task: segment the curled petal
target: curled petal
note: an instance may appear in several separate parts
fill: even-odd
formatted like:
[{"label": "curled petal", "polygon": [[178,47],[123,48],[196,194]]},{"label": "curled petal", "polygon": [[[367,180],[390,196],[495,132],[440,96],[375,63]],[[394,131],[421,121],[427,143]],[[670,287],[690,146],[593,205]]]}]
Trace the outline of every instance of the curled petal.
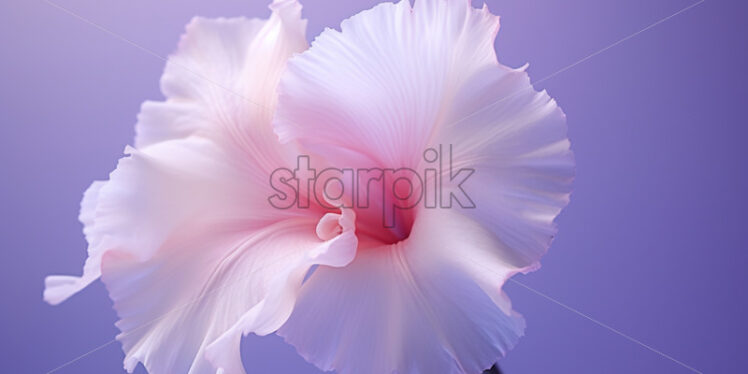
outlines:
[{"label": "curled petal", "polygon": [[274,210],[264,199],[265,190],[244,180],[246,164],[235,160],[208,139],[190,137],[160,143],[138,151],[130,148],[130,156],[122,160],[108,182],[100,188],[93,220],[86,230],[93,238],[95,260],[101,263],[101,275],[120,319],[116,324],[122,333],[117,336],[126,354],[125,369],[131,372],[140,361],[152,373],[214,373],[215,369],[205,356],[206,348],[220,337],[220,354],[215,363],[230,373],[239,372],[239,337],[249,332],[266,334],[278,328],[290,313],[305,274],[315,265],[344,266],[353,259],[357,245],[353,212],[345,209],[338,217],[339,228],[330,229],[337,234],[322,240],[315,230],[323,215],[313,211],[300,212]]},{"label": "curled petal", "polygon": [[[264,315],[274,315],[273,307],[285,308],[285,304],[268,305],[267,296],[287,290],[286,284],[278,280],[278,274],[305,273],[318,259],[301,260],[325,243],[314,232],[322,213],[317,211],[277,210],[268,205],[270,171],[286,164],[290,148],[277,149],[270,122],[276,99],[275,86],[287,58],[307,46],[298,2],[290,0],[276,0],[271,6],[273,13],[268,21],[237,19],[193,19],[177,53],[170,58],[161,83],[166,102],[144,104],[137,127],[136,148],[129,148],[108,181],[92,185],[82,203],[81,220],[90,246],[83,277],[48,276],[44,299],[52,303],[60,302],[101,275],[120,318],[117,325],[122,332],[118,337],[126,354],[125,367],[130,372],[141,361],[151,373],[215,373],[215,368],[204,356],[205,348],[239,321],[242,315],[260,303],[265,303]],[[355,234],[341,230],[340,234],[326,240],[349,244],[348,253],[355,250]]]},{"label": "curled petal", "polygon": [[[524,69],[511,69],[498,63],[492,46],[500,21],[485,9],[473,9],[467,1],[416,0],[412,9],[408,1],[379,5],[342,22],[341,31],[326,30],[307,51],[291,59],[281,80],[279,105],[273,125],[281,140],[296,142],[345,168],[411,168],[417,170],[434,166],[422,157],[427,149],[444,149],[441,161],[447,166],[440,173],[442,196],[467,194],[468,201],[447,200],[452,219],[432,220],[435,210],[414,209],[411,236],[386,250],[361,251],[349,267],[315,272],[303,288],[298,307],[281,333],[307,358],[322,368],[347,372],[480,372],[510,348],[520,334],[522,325],[500,290],[506,278],[517,272],[533,271],[555,235],[554,220],[569,200],[574,164],[568,141],[564,114],[545,92],[535,92]],[[443,181],[463,168],[472,175],[461,185],[451,185]],[[413,237],[417,231],[432,233],[442,241]],[[473,263],[484,264],[501,275],[491,276]],[[458,235],[463,241],[458,243],[442,232]],[[446,256],[448,242],[455,253]],[[441,366],[430,366],[436,356]],[[456,326],[464,335],[448,330]]]},{"label": "curled petal", "polygon": [[[275,274],[282,271],[298,257],[306,256],[306,248],[321,242],[314,233],[316,218],[296,216],[291,211],[281,217],[265,203],[262,188],[246,181],[247,164],[235,160],[210,140],[195,137],[157,143],[141,151],[129,149],[130,156],[121,160],[108,182],[100,187],[93,218],[86,227],[91,253],[82,279],[90,279],[96,272],[88,273],[90,263],[100,263],[100,273],[120,318],[116,325],[122,332],[118,337],[126,354],[125,367],[130,372],[141,361],[151,373],[189,372],[200,373],[215,372],[203,356],[204,347],[220,335],[269,292],[268,284]],[[309,243],[303,246],[301,238],[283,234],[288,233],[305,233]]]},{"label": "curled petal", "polygon": [[423,213],[417,221],[409,238],[397,244],[360,250],[353,262],[344,268],[319,268],[303,286],[296,307],[287,323],[279,330],[279,334],[296,347],[300,354],[323,370],[334,370],[340,373],[477,373],[489,367],[517,342],[525,327],[522,317],[511,310],[511,305],[501,290],[502,283],[514,273],[527,270],[511,264],[511,250],[498,243],[493,235],[462,215],[444,210],[431,210]]},{"label": "curled petal", "polygon": [[307,238],[295,247],[304,247],[304,255],[288,261],[287,265],[270,280],[269,287],[272,291],[243,315],[236,324],[229,329],[208,347],[206,353],[208,358],[219,370],[223,370],[227,373],[244,373],[239,353],[239,346],[241,337],[250,333],[264,335],[274,332],[286,322],[293,309],[304,278],[312,266],[319,265],[330,267],[342,267],[348,265],[354,258],[356,252],[357,240],[353,224],[356,215],[350,209],[344,209],[341,215],[336,218],[341,232],[328,240],[312,247],[308,244],[316,242]]},{"label": "curled petal", "polygon": [[[162,247],[159,254],[146,261],[140,261],[123,252],[111,251],[104,258],[102,279],[106,285],[120,318],[116,325],[122,332],[118,337],[126,353],[125,368],[130,371],[141,361],[150,373],[188,372],[193,373],[244,373],[239,350],[241,335],[251,332],[266,334],[273,331],[284,322],[293,307],[298,287],[309,268],[317,263],[344,264],[352,259],[356,248],[355,235],[350,231],[326,242],[320,241],[313,232],[314,222],[306,219],[282,221],[251,233],[196,233]],[[321,256],[309,256],[321,248],[328,248]]]},{"label": "curled petal", "polygon": [[[554,100],[545,93],[534,90],[524,69],[511,69],[497,63],[493,43],[500,21],[484,9],[473,9],[466,1],[417,0],[412,10],[408,1],[382,4],[344,21],[340,31],[326,30],[315,41],[309,50],[291,59],[280,83],[281,94],[274,126],[282,140],[296,140],[308,149],[336,162],[338,167],[422,168],[431,166],[421,157],[428,148],[444,147],[443,162],[453,161],[452,169],[472,169],[472,175],[463,186],[475,209],[462,210],[481,224],[486,225],[517,253],[517,260],[525,266],[537,261],[546,250],[555,232],[553,221],[568,202],[574,171],[574,161],[566,131],[565,116]],[[442,182],[443,194],[447,194],[456,188]]]},{"label": "curled petal", "polygon": [[95,280],[100,277],[101,248],[98,244],[100,237],[92,226],[95,219],[95,213],[98,202],[100,191],[107,182],[101,181],[96,181],[85,191],[81,204],[79,220],[84,226],[84,233],[89,244],[88,251],[88,257],[84,265],[83,275],[79,277],[62,275],[48,276],[45,280],[44,300],[50,304],[57,305],[82,289]]}]

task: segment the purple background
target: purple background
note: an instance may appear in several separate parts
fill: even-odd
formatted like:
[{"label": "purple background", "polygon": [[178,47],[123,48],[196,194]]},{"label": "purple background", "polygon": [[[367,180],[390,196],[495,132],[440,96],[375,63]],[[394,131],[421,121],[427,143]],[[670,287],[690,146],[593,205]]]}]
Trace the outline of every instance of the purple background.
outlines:
[{"label": "purple background", "polygon": [[[747,253],[748,172],[746,139],[748,14],[742,1],[708,1],[541,83],[565,110],[578,166],[572,203],[559,219],[560,233],[539,271],[516,279],[704,372],[727,373],[747,370],[746,338],[748,334]],[[43,278],[48,274],[79,274],[85,255],[85,243],[76,218],[81,194],[92,180],[105,178],[134,134],[133,125],[141,101],[161,98],[157,82],[165,63],[41,1],[4,0],[0,5],[0,146],[1,237],[0,372],[44,373],[115,337],[115,314],[100,282],[56,308],[41,302]],[[536,81],[690,4],[695,0],[488,0],[489,8],[503,17],[497,45],[500,61],[513,67],[530,61],[530,76]],[[501,364],[506,373],[688,373],[686,369],[510,282],[505,288],[529,323],[524,339]],[[164,56],[173,51],[185,25],[192,16],[267,16],[265,1],[94,1],[58,0],[61,5]],[[249,337],[243,344],[244,358],[260,373],[280,372],[317,373],[278,337]],[[327,26],[336,27],[342,19],[373,5],[375,1],[307,0],[304,8],[311,38]],[[111,344],[64,368],[57,373],[119,373],[123,356],[118,344]]]}]

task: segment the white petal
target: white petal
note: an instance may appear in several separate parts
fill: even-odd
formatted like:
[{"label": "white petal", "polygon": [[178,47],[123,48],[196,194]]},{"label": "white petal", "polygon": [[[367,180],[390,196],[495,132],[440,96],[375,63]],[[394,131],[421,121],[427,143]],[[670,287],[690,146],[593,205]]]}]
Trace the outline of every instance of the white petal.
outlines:
[{"label": "white petal", "polygon": [[[566,133],[565,117],[554,101],[544,92],[534,92],[526,72],[507,68],[496,61],[493,45],[499,22],[485,7],[478,11],[464,1],[417,0],[412,10],[407,0],[394,4],[382,4],[342,22],[341,31],[326,30],[307,51],[289,61],[288,69],[281,79],[281,95],[274,127],[282,140],[296,139],[307,148],[336,162],[333,166],[344,168],[392,168],[409,167],[420,171],[424,165],[423,152],[430,147],[444,146],[446,159],[449,146],[453,146],[454,169],[471,168],[475,171],[463,187],[477,208],[463,211],[492,229],[504,243],[515,249],[518,260],[527,265],[537,261],[546,250],[555,231],[553,221],[568,201],[575,166]],[[366,214],[358,214],[361,222],[372,221]],[[455,187],[443,184],[444,189]]]},{"label": "white petal", "polygon": [[[339,216],[340,234],[326,241],[319,238],[315,229],[323,215],[311,210],[300,212],[273,209],[266,203],[267,187],[246,182],[246,160],[235,160],[208,139],[190,138],[162,142],[139,151],[130,148],[130,156],[122,160],[108,182],[99,189],[95,212],[92,221],[86,208],[82,220],[90,223],[86,231],[92,238],[94,259],[101,262],[101,274],[120,319],[116,324],[122,332],[118,337],[126,354],[125,367],[130,372],[141,361],[151,373],[212,373],[216,371],[204,355],[206,347],[222,335],[228,336],[229,344],[224,341],[218,345],[225,349],[216,363],[229,369],[239,362],[239,337],[249,332],[268,333],[278,328],[292,311],[298,287],[309,268],[317,264],[343,266],[352,260],[357,246],[351,210]],[[241,317],[247,312],[260,315],[253,322]],[[50,284],[59,288],[57,278],[51,278]]]},{"label": "white petal", "polygon": [[[277,149],[270,123],[278,77],[289,55],[305,48],[305,21],[300,19],[300,5],[294,0],[276,0],[271,6],[273,13],[268,22],[241,19],[193,20],[177,52],[169,61],[161,83],[167,102],[144,104],[137,127],[139,150],[128,148],[129,157],[123,158],[107,182],[92,186],[82,204],[81,220],[90,246],[83,277],[49,276],[44,298],[52,303],[60,302],[102,274],[119,315],[120,338],[126,353],[125,367],[131,371],[141,360],[152,373],[211,373],[215,371],[202,354],[207,345],[239,320],[240,316],[267,296],[277,274],[287,271],[321,243],[314,230],[321,213],[275,210],[267,204],[269,171],[284,164],[289,153]],[[200,298],[213,289],[214,296]]]},{"label": "white petal", "polygon": [[[493,50],[493,41],[498,29],[498,18],[483,10],[472,9],[467,1],[416,0],[413,10],[407,1],[379,5],[344,22],[340,31],[328,30],[317,38],[310,49],[291,60],[281,80],[279,106],[274,123],[281,140],[295,140],[343,168],[354,167],[411,168],[422,171],[424,150],[431,147],[453,148],[453,167],[474,169],[463,186],[476,207],[467,209],[454,206],[449,219],[434,220],[435,210],[423,209],[416,211],[411,236],[400,244],[381,251],[361,249],[355,262],[343,269],[320,269],[305,284],[297,307],[281,333],[308,359],[324,369],[335,369],[345,373],[376,372],[478,372],[487,368],[517,341],[523,325],[500,290],[505,279],[515,273],[534,270],[555,233],[554,219],[568,202],[574,166],[563,113],[545,92],[535,92],[525,72],[499,65]],[[458,191],[456,187],[442,183],[443,195]]]},{"label": "white petal", "polygon": [[273,12],[269,20],[234,18],[205,19],[197,17],[189,24],[176,53],[169,58],[161,82],[161,88],[167,100],[163,102],[144,102],[136,127],[136,147],[141,148],[161,141],[195,135],[212,138],[224,147],[237,152],[237,157],[251,158],[265,170],[274,170],[282,159],[270,123],[277,98],[276,91],[277,83],[289,57],[307,48],[305,35],[306,21],[301,19],[301,4],[292,0],[277,0],[270,6]]},{"label": "white petal", "polygon": [[[344,263],[351,260],[355,251],[355,237],[351,231],[326,243],[319,240],[313,230],[314,220],[299,219],[283,221],[246,235],[242,233],[197,232],[178,241],[171,241],[160,249],[157,255],[146,261],[141,261],[122,251],[110,251],[104,256],[102,276],[120,318],[116,325],[122,332],[118,337],[126,353],[125,367],[129,372],[141,361],[150,373],[214,373],[218,367],[226,373],[244,373],[239,352],[240,338],[249,315],[253,313],[259,324],[248,324],[261,329],[261,333],[268,333],[282,324],[290,313],[301,278],[317,262],[332,261],[328,259],[310,257],[310,253],[321,246],[336,246],[338,259]],[[215,365],[206,360],[206,348],[217,339],[223,336],[216,344],[220,349],[212,355]]]},{"label": "white petal", "polygon": [[60,303],[79,291],[95,280],[100,276],[101,249],[98,242],[102,239],[93,228],[94,219],[100,191],[107,182],[101,181],[94,181],[84,194],[81,204],[79,220],[84,226],[84,234],[89,243],[88,252],[88,257],[84,265],[83,273],[82,277],[57,275],[46,277],[45,281],[44,300],[50,304],[55,305]]},{"label": "white petal", "polygon": [[310,248],[308,243],[315,243],[306,238],[295,247],[304,249],[303,256],[299,256],[274,274],[267,270],[272,277],[269,287],[271,291],[240,318],[238,322],[207,348],[206,355],[216,367],[228,373],[244,373],[239,352],[239,346],[241,337],[250,333],[264,335],[274,332],[286,322],[294,307],[303,279],[313,265],[320,265],[334,267],[340,267],[348,265],[354,258],[356,252],[357,240],[354,230],[354,224],[355,216],[353,211],[347,209],[336,218],[342,232],[333,238]]},{"label": "white petal", "polygon": [[246,160],[236,160],[210,140],[191,137],[162,143],[140,150],[129,148],[125,151],[131,155],[120,160],[116,170],[110,175],[110,179],[101,189],[95,217],[90,230],[103,238],[96,245],[106,248],[125,249],[144,259],[151,257],[167,240],[191,227],[222,227],[226,224],[226,229],[253,229],[280,218],[264,199],[270,187],[254,183],[247,176],[253,165]]},{"label": "white petal", "polygon": [[504,244],[514,249],[516,260],[526,266],[538,261],[548,248],[556,230],[554,219],[568,203],[574,172],[574,161],[566,131],[565,116],[556,103],[546,92],[534,92],[526,73],[522,70],[501,71],[497,69],[487,69],[477,73],[466,83],[450,113],[446,116],[447,124],[433,142],[441,144],[452,144],[454,169],[471,168],[475,171],[463,187],[477,208],[461,211],[491,229]]},{"label": "white petal", "polygon": [[511,348],[522,334],[524,323],[521,316],[511,311],[511,306],[501,291],[501,285],[511,275],[524,269],[511,265],[511,251],[495,241],[494,236],[464,216],[443,210],[429,210],[420,215],[410,237],[401,243],[385,247],[361,249],[352,263],[345,268],[319,268],[304,285],[296,306],[289,320],[278,332],[308,360],[324,370],[335,370],[340,373],[477,373],[488,368]]},{"label": "white petal", "polygon": [[282,140],[298,139],[305,147],[326,156],[331,160],[358,160],[357,164],[344,166],[412,167],[416,165],[455,93],[472,73],[487,66],[497,66],[492,41],[499,25],[498,18],[487,12],[471,9],[467,1],[417,0],[412,11],[407,0],[395,4],[384,3],[344,21],[341,25],[342,33],[328,28],[316,39],[309,50],[291,59],[280,83],[280,102],[274,126]]}]

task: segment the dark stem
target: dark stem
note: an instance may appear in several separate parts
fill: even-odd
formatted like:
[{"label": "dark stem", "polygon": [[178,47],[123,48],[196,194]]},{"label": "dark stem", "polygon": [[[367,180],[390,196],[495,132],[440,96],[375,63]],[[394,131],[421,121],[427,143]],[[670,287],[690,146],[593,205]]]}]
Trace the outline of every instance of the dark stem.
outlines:
[{"label": "dark stem", "polygon": [[483,374],[502,374],[502,373],[498,365],[496,364],[495,364],[489,369],[484,371]]}]

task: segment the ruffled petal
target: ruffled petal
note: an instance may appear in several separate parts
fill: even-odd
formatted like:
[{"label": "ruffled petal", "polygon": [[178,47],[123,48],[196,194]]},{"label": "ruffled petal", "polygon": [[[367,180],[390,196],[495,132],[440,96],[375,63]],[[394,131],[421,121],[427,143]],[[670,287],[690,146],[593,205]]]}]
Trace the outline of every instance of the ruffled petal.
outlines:
[{"label": "ruffled petal", "polygon": [[[286,322],[293,309],[304,278],[313,266],[320,265],[331,267],[340,267],[348,265],[355,257],[357,242],[355,234],[355,215],[352,210],[344,209],[342,214],[335,214],[340,233],[326,241],[310,248],[309,243],[316,243],[306,238],[295,247],[304,249],[303,255],[289,261],[285,268],[275,272],[269,283],[270,292],[242,316],[239,321],[208,347],[206,353],[208,358],[220,372],[231,373],[244,373],[239,351],[241,337],[253,332],[258,335],[264,335],[274,332]],[[308,235],[308,231],[303,234]]]},{"label": "ruffled petal", "polygon": [[[407,0],[394,4],[382,4],[342,22],[341,31],[326,30],[307,51],[291,59],[280,83],[281,94],[274,126],[282,140],[297,140],[309,150],[324,156],[340,168],[411,168],[418,171],[435,166],[424,161],[423,154],[428,149],[443,149],[442,195],[462,197],[461,205],[449,199],[441,203],[470,208],[462,211],[492,229],[507,245],[515,249],[519,261],[526,265],[537,261],[546,250],[555,232],[553,221],[568,201],[574,172],[574,163],[566,133],[565,116],[555,102],[544,92],[535,92],[524,69],[511,69],[497,63],[493,45],[500,21],[485,9],[474,9],[465,1],[417,0],[412,10]],[[450,155],[455,174],[461,167],[472,172],[463,187],[464,194],[448,183]],[[363,222],[372,221],[366,214],[359,214]]]},{"label": "ruffled petal", "polygon": [[[196,17],[186,26],[186,33],[182,36],[177,52],[168,58],[166,67],[161,79],[161,89],[166,97],[166,101],[146,101],[142,105],[136,126],[136,146],[141,147],[162,141],[186,137],[200,131],[219,130],[222,123],[212,114],[241,101],[235,100],[244,93],[238,92],[234,93],[238,85],[236,79],[248,63],[247,51],[266,21],[260,19],[228,18],[209,19]],[[234,109],[227,109],[227,114],[234,113]],[[254,105],[248,101],[244,105]]]},{"label": "ruffled petal", "polygon": [[[338,266],[344,265],[353,258],[357,244],[352,230],[326,242],[317,238],[313,229],[315,221],[306,219],[289,219],[250,233],[196,232],[179,240],[171,241],[161,248],[157,255],[146,261],[141,261],[122,251],[111,251],[104,256],[102,276],[120,318],[116,325],[123,332],[117,336],[126,353],[125,367],[130,373],[140,361],[151,373],[244,373],[239,350],[241,335],[253,331],[265,334],[273,331],[284,322],[293,307],[297,289],[311,266],[322,263]],[[215,346],[210,355],[206,356],[207,348]]]},{"label": "ruffled petal", "polygon": [[345,268],[319,268],[304,285],[291,317],[278,333],[297,348],[300,354],[323,370],[334,370],[340,373],[478,373],[488,368],[514,345],[523,332],[524,324],[522,317],[511,310],[511,305],[501,290],[502,283],[515,272],[528,270],[511,265],[511,249],[502,246],[492,234],[464,216],[445,210],[430,210],[420,215],[409,238],[395,245],[360,250],[355,260]]},{"label": "ruffled petal", "polygon": [[100,277],[101,247],[98,245],[101,238],[93,228],[95,217],[96,208],[98,205],[99,195],[102,188],[107,183],[104,181],[94,181],[84,194],[81,204],[79,220],[84,226],[84,234],[88,243],[88,257],[84,265],[83,275],[79,277],[75,276],[56,275],[46,277],[45,281],[44,300],[52,305],[57,305],[82,289],[95,280]]},{"label": "ruffled petal", "polygon": [[[466,209],[455,203],[453,207],[476,220],[494,232],[504,245],[513,248],[516,263],[523,266],[534,265],[547,250],[556,232],[555,218],[569,202],[575,166],[567,134],[565,116],[554,100],[544,91],[535,92],[524,69],[511,70],[485,69],[466,82],[446,118],[447,125],[442,127],[433,142],[451,146],[452,172],[467,169],[474,171],[462,187],[465,193],[472,201],[474,208]],[[454,191],[459,197],[462,192],[453,185],[443,185],[443,195]]]},{"label": "ruffled petal", "polygon": [[[82,220],[89,223],[85,231],[96,240],[91,240],[93,259],[101,264],[101,275],[119,317],[117,327],[123,332],[117,336],[126,354],[125,369],[131,372],[140,361],[153,374],[179,372],[212,373],[216,370],[204,355],[207,346],[223,335],[221,356],[215,363],[230,373],[239,373],[239,337],[249,332],[266,334],[278,328],[291,312],[297,291],[306,273],[315,265],[343,266],[353,259],[357,245],[353,212],[345,209],[338,217],[339,228],[330,229],[334,235],[321,238],[316,229],[325,214],[313,211],[276,210],[267,204],[268,187],[246,182],[247,161],[234,158],[210,140],[198,136],[156,143],[142,150],[129,149],[130,156],[122,159],[106,184],[101,185],[93,218],[89,221],[87,208]],[[244,313],[254,313],[259,316],[250,322]],[[84,207],[88,206],[89,199],[84,199]],[[49,278],[52,285],[57,278]]]},{"label": "ruffled petal", "polygon": [[340,32],[328,29],[315,39],[310,49],[289,61],[287,70],[281,79],[279,105],[275,120],[275,129],[282,141],[299,140],[307,149],[321,154],[332,160],[347,160],[355,163],[344,167],[413,167],[417,165],[425,148],[458,90],[474,72],[487,66],[497,66],[493,45],[493,40],[499,26],[498,18],[483,10],[471,9],[468,1],[418,0],[412,10],[407,0],[395,4],[384,3],[344,21]]},{"label": "ruffled petal", "polygon": [[[108,181],[93,184],[82,201],[81,218],[90,249],[82,277],[52,276],[46,279],[45,299],[51,303],[59,303],[101,275],[109,290],[120,319],[117,324],[122,332],[118,337],[126,353],[125,366],[129,372],[141,361],[151,373],[211,373],[216,371],[203,355],[205,347],[237,322],[242,315],[275,291],[277,275],[315,265],[315,259],[300,261],[326,242],[315,235],[315,226],[323,214],[317,211],[277,210],[268,205],[267,197],[272,194],[267,180],[272,170],[288,164],[293,148],[280,149],[270,126],[278,78],[288,56],[305,48],[305,21],[300,19],[300,4],[291,0],[276,0],[271,6],[273,13],[268,21],[238,19],[192,20],[176,54],[169,59],[161,84],[167,101],[145,103],[136,128],[138,149],[129,148]],[[328,241],[345,236],[350,244],[351,232],[342,232]]]},{"label": "ruffled petal", "polygon": [[161,82],[161,89],[167,101],[147,101],[142,106],[136,127],[136,147],[141,148],[161,141],[195,135],[212,138],[223,147],[236,153],[238,157],[246,157],[261,165],[263,171],[271,171],[289,157],[278,146],[270,124],[277,99],[276,90],[278,81],[289,57],[308,48],[305,36],[306,20],[301,20],[301,6],[296,0],[275,0],[270,7],[273,12],[268,20],[229,18],[208,19],[197,17],[190,22],[176,52],[168,60]]},{"label": "ruffled petal", "polygon": [[[412,9],[407,1],[380,5],[346,20],[339,31],[326,30],[305,53],[291,59],[281,80],[279,105],[273,125],[282,141],[296,140],[311,152],[325,157],[340,168],[411,168],[418,171],[436,166],[423,158],[428,149],[441,150],[440,197],[439,205],[452,210],[413,209],[411,237],[384,250],[360,250],[357,258],[349,267],[315,272],[303,288],[299,304],[281,333],[309,360],[324,369],[334,369],[345,373],[374,372],[478,372],[487,368],[518,340],[523,325],[500,290],[507,276],[536,269],[555,232],[554,220],[569,199],[574,169],[563,112],[545,92],[535,92],[524,69],[511,69],[499,64],[492,48],[499,20],[485,9],[474,9],[465,1],[417,0]],[[451,179],[463,169],[465,179]],[[434,236],[423,238],[424,231]]]}]

